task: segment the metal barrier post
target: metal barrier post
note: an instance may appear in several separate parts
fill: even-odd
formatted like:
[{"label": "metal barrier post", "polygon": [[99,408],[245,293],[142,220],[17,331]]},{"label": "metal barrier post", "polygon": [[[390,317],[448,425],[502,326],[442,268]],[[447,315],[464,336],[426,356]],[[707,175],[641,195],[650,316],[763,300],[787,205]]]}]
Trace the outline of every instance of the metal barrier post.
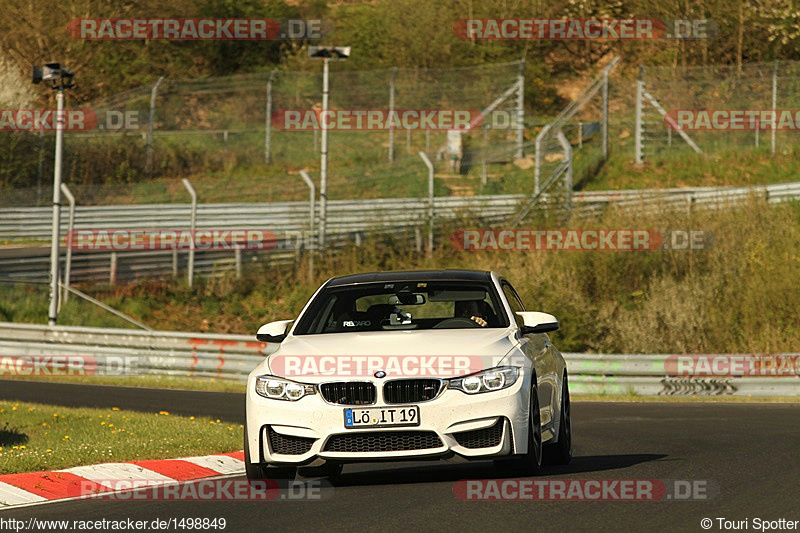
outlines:
[{"label": "metal barrier post", "polygon": [[609,85],[609,68],[607,67],[603,72],[602,104],[602,148],[604,161],[608,159],[608,126],[609,104],[609,97],[608,93]]},{"label": "metal barrier post", "polygon": [[566,205],[568,212],[572,210],[573,166],[573,154],[572,147],[568,140],[561,130],[557,133],[557,138],[564,152],[567,165],[565,176]]},{"label": "metal barrier post", "polygon": [[64,280],[64,287],[65,291],[63,295],[63,302],[66,303],[68,301],[71,276],[72,248],[73,235],[75,211],[75,199],[67,185],[61,183],[61,191],[67,199],[69,203],[69,210],[68,225],[66,241],[66,254]]},{"label": "metal barrier post", "polygon": [[[389,91],[389,110],[390,114],[394,111],[395,105],[395,81],[397,70],[397,68],[393,68],[391,72]],[[388,157],[390,162],[394,162],[394,141],[395,133],[394,128],[389,128],[389,147]]]},{"label": "metal barrier post", "polygon": [[[772,109],[776,114],[775,120],[777,121],[777,85],[778,61],[776,60],[774,64],[772,79]],[[776,149],[776,129],[777,124],[773,124],[771,135],[771,154],[775,155]]]},{"label": "metal barrier post", "polygon": [[189,251],[188,270],[187,278],[189,287],[193,287],[194,267],[195,245],[196,213],[197,205],[197,196],[195,190],[188,179],[183,178],[182,183],[189,193],[191,197],[191,211],[190,220],[191,242],[192,244]]},{"label": "metal barrier post", "polygon": [[519,159],[524,157],[524,89],[525,83],[524,79],[525,69],[525,59],[523,58],[520,62],[518,76],[517,115],[517,146],[515,158]]},{"label": "metal barrier post", "polygon": [[271,163],[271,127],[272,105],[272,84],[276,70],[271,71],[267,82],[266,95],[266,108],[265,131],[265,163],[267,164]]},{"label": "metal barrier post", "polygon": [[153,136],[156,108],[156,102],[159,86],[162,82],[165,76],[161,76],[154,85],[151,91],[150,108],[146,145],[146,172],[148,175],[152,173],[153,157]]},{"label": "metal barrier post", "polygon": [[314,274],[314,264],[315,242],[314,236],[315,218],[315,185],[313,181],[305,170],[300,171],[300,175],[309,188],[309,217],[308,244],[307,246],[309,254],[309,276],[310,280],[313,280]]},{"label": "metal barrier post", "polygon": [[644,85],[644,81],[642,80],[643,72],[643,68],[640,66],[639,78],[636,83],[635,119],[635,162],[640,165],[643,161],[642,146],[642,126],[643,128],[642,119],[643,121],[642,113]]},{"label": "metal barrier post", "polygon": [[433,251],[434,231],[434,167],[432,163],[425,152],[420,151],[419,154],[428,169],[428,240],[427,253],[429,257]]}]

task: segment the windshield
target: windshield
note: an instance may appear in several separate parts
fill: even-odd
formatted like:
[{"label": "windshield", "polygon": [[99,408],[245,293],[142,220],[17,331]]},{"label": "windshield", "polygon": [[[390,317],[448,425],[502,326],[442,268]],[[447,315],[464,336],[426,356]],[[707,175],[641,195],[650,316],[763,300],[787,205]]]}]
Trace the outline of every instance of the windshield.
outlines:
[{"label": "windshield", "polygon": [[302,317],[294,331],[295,335],[372,331],[483,328],[503,328],[510,325],[493,286],[489,283],[471,282],[451,282],[401,281],[397,282],[352,285],[325,289],[317,296]]}]

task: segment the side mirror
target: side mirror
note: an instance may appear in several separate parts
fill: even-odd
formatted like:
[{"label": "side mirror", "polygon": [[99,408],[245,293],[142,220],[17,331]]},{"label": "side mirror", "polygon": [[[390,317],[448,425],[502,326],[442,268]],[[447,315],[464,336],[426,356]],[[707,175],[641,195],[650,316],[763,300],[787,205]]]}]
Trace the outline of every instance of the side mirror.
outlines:
[{"label": "side mirror", "polygon": [[557,330],[559,326],[558,320],[552,315],[540,312],[517,312],[516,314],[523,318],[523,326],[521,329],[522,335],[526,334],[543,333]]},{"label": "side mirror", "polygon": [[277,321],[266,324],[260,327],[256,335],[257,340],[263,342],[271,342],[280,343],[285,339],[290,325],[292,324],[293,320],[283,320],[281,321]]}]

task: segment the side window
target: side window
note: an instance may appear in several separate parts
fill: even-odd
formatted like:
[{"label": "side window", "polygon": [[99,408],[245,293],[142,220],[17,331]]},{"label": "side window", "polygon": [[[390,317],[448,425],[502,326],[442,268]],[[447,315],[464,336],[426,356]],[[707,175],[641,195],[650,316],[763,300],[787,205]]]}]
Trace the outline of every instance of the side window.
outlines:
[{"label": "side window", "polygon": [[514,315],[513,317],[519,326],[521,327],[523,322],[521,317],[515,313],[525,311],[524,307],[521,302],[521,301],[516,292],[509,283],[504,281],[502,284],[502,289]]}]

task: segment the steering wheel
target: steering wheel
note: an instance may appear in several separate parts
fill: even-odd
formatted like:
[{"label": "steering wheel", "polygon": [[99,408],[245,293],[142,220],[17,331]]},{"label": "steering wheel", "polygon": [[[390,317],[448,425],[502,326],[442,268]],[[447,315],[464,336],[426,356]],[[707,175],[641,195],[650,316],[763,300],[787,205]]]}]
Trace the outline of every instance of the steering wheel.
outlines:
[{"label": "steering wheel", "polygon": [[463,317],[455,317],[446,319],[436,324],[430,329],[453,329],[476,328],[482,327],[478,323],[469,318]]}]

